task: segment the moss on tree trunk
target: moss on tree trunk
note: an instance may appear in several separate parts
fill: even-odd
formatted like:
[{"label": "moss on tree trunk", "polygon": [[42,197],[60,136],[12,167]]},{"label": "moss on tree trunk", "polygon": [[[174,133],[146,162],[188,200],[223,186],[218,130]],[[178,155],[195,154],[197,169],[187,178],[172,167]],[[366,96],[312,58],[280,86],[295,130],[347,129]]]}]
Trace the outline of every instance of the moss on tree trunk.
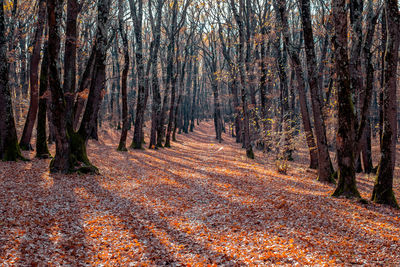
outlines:
[{"label": "moss on tree trunk", "polygon": [[86,148],[86,141],[84,137],[83,137],[78,133],[73,132],[75,133],[70,134],[71,155],[70,158],[72,168],[71,172],[86,173],[99,174],[99,172],[98,168],[91,163],[88,158]]}]

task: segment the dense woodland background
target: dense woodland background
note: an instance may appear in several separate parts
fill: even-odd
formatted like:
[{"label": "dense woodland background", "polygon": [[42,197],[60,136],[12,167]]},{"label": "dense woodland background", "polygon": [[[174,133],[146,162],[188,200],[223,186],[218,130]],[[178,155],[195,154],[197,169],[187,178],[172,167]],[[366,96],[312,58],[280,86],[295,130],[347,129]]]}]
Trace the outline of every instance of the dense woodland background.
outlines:
[{"label": "dense woodland background", "polygon": [[[130,148],[143,149],[145,132],[150,132],[149,148],[170,147],[177,133],[193,131],[199,120],[213,118],[217,141],[222,142],[222,132],[229,131],[244,148],[249,158],[254,158],[254,149],[275,153],[279,161],[293,160],[292,154],[299,143],[306,139],[310,154],[310,168],[318,168],[318,180],[331,183],[338,177],[337,196],[359,197],[355,181],[355,172],[378,172],[373,197],[375,201],[397,206],[392,190],[396,142],[398,138],[397,99],[399,28],[399,14],[397,1],[314,1],[216,1],[80,1],[3,1],[1,17],[1,64],[2,100],[1,155],[4,161],[23,158],[19,150],[32,149],[31,141],[37,120],[37,157],[50,157],[46,143],[56,142],[56,153],[50,167],[51,172],[99,172],[91,163],[86,152],[86,144],[89,138],[98,139],[98,128],[112,126],[122,130],[118,150],[126,151],[127,133],[133,126],[134,135]],[[373,166],[371,148],[374,138],[380,141],[381,160],[378,167]],[[329,152],[337,149],[338,172],[334,170]],[[23,124],[23,131],[18,143],[16,132]]]},{"label": "dense woodland background", "polygon": [[[393,183],[399,179],[396,169],[396,145],[400,136],[400,118],[397,107],[398,103],[400,24],[399,2],[395,0],[228,0],[221,1],[201,0],[0,0],[0,156],[3,161],[23,160],[21,164],[32,164],[27,160],[48,159],[50,173],[98,175],[105,171],[92,161],[92,157],[110,158],[110,151],[102,155],[87,153],[90,140],[104,141],[109,139],[104,134],[112,130],[116,150],[132,155],[148,149],[163,154],[162,148],[173,149],[199,129],[203,133],[212,134],[223,153],[224,144],[231,146],[232,137],[244,150],[235,150],[239,159],[242,152],[251,161],[268,159],[274,166],[264,166],[284,175],[289,174],[294,163],[308,158],[307,168],[317,170],[306,174],[326,185],[335,187],[332,196],[349,198],[369,205],[368,199],[398,209]],[[355,173],[364,173],[374,178],[373,187],[366,196],[361,182]],[[187,153],[201,153],[205,151],[198,133],[193,144],[199,145]]]}]

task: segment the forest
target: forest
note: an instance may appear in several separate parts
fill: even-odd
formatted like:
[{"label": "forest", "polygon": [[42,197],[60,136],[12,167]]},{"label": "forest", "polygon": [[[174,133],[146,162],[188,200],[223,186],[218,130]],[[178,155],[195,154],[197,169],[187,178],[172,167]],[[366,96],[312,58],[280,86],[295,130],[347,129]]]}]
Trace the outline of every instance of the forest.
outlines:
[{"label": "forest", "polygon": [[0,266],[223,266],[400,266],[400,166],[396,159],[400,154],[397,144],[400,139],[399,89],[400,2],[395,0],[11,0],[0,0]]}]

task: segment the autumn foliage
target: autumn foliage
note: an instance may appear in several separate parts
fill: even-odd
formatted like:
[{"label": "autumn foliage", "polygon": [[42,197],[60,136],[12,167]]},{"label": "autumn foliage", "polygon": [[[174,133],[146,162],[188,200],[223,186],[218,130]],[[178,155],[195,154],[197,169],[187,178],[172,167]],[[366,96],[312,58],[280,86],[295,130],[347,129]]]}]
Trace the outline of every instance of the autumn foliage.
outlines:
[{"label": "autumn foliage", "polygon": [[[315,181],[315,174],[307,169],[305,148],[294,154],[297,163],[290,163],[286,176],[275,171],[274,159],[259,156],[255,161],[246,158],[245,151],[229,137],[224,134],[225,144],[219,144],[212,135],[213,128],[208,123],[202,125],[199,131],[189,136],[180,136],[180,140],[172,149],[120,152],[116,150],[119,133],[113,130],[101,131],[101,142],[90,141],[88,151],[101,171],[99,176],[48,174],[48,160],[34,159],[30,162],[0,163],[0,263],[7,265],[102,265],[106,266],[141,265],[239,265],[338,265],[357,264],[394,266],[400,264],[400,224],[399,211],[385,206],[329,197],[335,187]],[[373,178],[362,174],[358,179],[359,192],[366,198],[372,193]],[[395,181],[395,193],[400,194],[400,180]]]}]

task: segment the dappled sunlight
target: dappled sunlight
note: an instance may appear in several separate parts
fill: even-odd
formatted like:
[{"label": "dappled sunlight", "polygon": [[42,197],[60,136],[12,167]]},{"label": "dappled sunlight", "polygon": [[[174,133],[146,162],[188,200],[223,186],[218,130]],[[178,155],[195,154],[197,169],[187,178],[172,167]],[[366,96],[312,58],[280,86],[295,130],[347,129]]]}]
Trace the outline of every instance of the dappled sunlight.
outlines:
[{"label": "dappled sunlight", "polygon": [[[225,134],[223,144],[218,144],[212,136],[210,125],[206,124],[192,135],[177,135],[181,142],[170,149],[121,152],[116,152],[115,130],[101,131],[101,137],[105,144],[90,142],[88,152],[93,162],[100,168],[101,176],[81,175],[52,175],[46,170],[49,160],[33,161],[29,170],[19,163],[5,163],[1,171],[4,177],[0,181],[2,210],[1,217],[1,238],[0,259],[12,264],[21,264],[37,262],[49,262],[62,265],[125,265],[129,264],[162,265],[172,263],[205,265],[210,264],[257,265],[340,265],[350,262],[361,264],[398,262],[400,221],[399,211],[372,203],[364,204],[351,200],[330,198],[334,187],[315,181],[315,173],[307,171],[307,167],[296,162],[291,165],[288,176],[274,172],[273,160],[259,152],[256,161],[243,159],[241,147]],[[369,195],[373,180],[363,176],[358,181],[366,186],[360,187],[362,194]],[[398,180],[394,189],[399,193]],[[18,168],[25,170],[22,177]],[[29,256],[35,254],[41,255],[35,258]]]}]

